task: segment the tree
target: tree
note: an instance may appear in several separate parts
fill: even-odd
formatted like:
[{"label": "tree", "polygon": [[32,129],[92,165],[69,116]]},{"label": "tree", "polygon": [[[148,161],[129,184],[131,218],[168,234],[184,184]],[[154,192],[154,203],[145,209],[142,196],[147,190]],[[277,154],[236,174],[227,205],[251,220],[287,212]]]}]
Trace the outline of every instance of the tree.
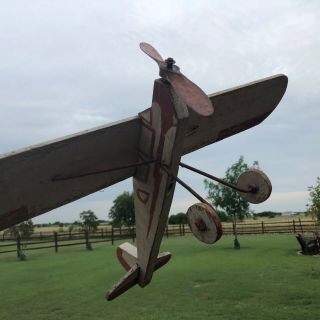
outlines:
[{"label": "tree", "polygon": [[15,226],[13,226],[8,229],[9,233],[16,239],[17,245],[17,250],[18,258],[22,261],[26,260],[27,258],[24,250],[25,250],[27,246],[27,242],[22,243],[21,245],[21,240],[28,240],[33,233],[34,229],[34,225],[31,219],[30,219]]},{"label": "tree", "polygon": [[135,217],[134,206],[133,193],[130,193],[125,191],[120,195],[113,201],[113,205],[110,210],[109,212],[109,216],[112,221],[112,225],[115,227],[127,226],[127,227],[131,226],[135,224]]},{"label": "tree", "polygon": [[[234,221],[234,225],[235,245],[239,244],[237,239],[236,224],[237,219],[242,220],[246,217],[250,216],[250,207],[249,203],[240,196],[237,192],[232,189],[205,179],[204,181],[205,187],[208,191],[207,199],[212,202],[213,205],[221,215],[224,213],[228,216]],[[226,170],[225,176],[223,179],[228,182],[236,185],[238,177],[244,172],[250,168],[249,165],[244,162],[243,156],[240,156],[239,160]],[[259,167],[258,161],[254,161],[251,167],[258,169]]]},{"label": "tree", "polygon": [[96,231],[99,224],[98,219],[98,218],[94,213],[93,211],[89,210],[88,211],[84,211],[80,213],[80,219],[81,219],[85,230],[90,233],[91,232]]},{"label": "tree", "polygon": [[23,222],[18,225],[19,233],[20,231],[20,236],[24,239],[28,239],[32,235],[34,230],[34,226],[32,220],[28,220],[24,222]]},{"label": "tree", "polygon": [[233,220],[223,211],[221,210],[217,210],[216,208],[216,213],[217,213],[221,221],[225,222],[229,222]]},{"label": "tree", "polygon": [[[219,184],[214,183],[205,179],[204,181],[205,187],[208,191],[207,199],[212,202],[216,209],[221,211],[225,213],[229,216],[233,218],[235,217],[242,221],[246,217],[250,216],[250,207],[249,203],[242,198],[237,192],[232,189]],[[250,168],[244,161],[243,156],[240,156],[239,160],[226,170],[225,176],[223,179],[228,182],[236,185],[238,177],[244,172]],[[252,168],[259,168],[258,162],[254,161]]]},{"label": "tree", "polygon": [[316,184],[317,185],[308,187],[309,194],[310,200],[309,198],[310,204],[307,204],[307,214],[311,215],[313,218],[318,220],[319,223],[320,221],[320,177],[317,177],[316,182]]},{"label": "tree", "polygon": [[177,213],[179,214],[171,215],[168,220],[168,224],[186,224],[188,223],[186,214],[184,213]]},{"label": "tree", "polygon": [[13,225],[15,226],[12,226],[9,228],[7,232],[11,235],[11,237],[17,238],[19,236],[19,232],[18,225]]},{"label": "tree", "polygon": [[15,225],[9,228],[9,230],[10,234],[16,238],[19,236],[23,239],[29,239],[31,235],[32,235],[34,230],[34,226],[32,220],[28,220],[26,221],[21,223],[17,225]]}]

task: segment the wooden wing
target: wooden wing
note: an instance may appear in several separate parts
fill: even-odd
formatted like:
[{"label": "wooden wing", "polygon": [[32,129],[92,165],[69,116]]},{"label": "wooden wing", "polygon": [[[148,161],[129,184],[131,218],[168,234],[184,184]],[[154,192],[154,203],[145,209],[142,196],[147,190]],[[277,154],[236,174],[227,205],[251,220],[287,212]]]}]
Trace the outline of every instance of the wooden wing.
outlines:
[{"label": "wooden wing", "polygon": [[228,137],[257,125],[263,121],[273,111],[280,101],[285,92],[287,86],[288,80],[285,75],[277,75],[210,95],[208,95],[214,107],[214,113],[208,117],[201,117],[190,109],[189,110],[190,115],[188,132],[184,141],[183,154],[186,154],[195,150]]},{"label": "wooden wing", "polygon": [[56,176],[76,175],[86,172],[97,171],[138,161],[138,144],[140,133],[140,120],[137,116],[126,120],[114,123],[45,143],[0,156],[0,230],[58,207],[130,177],[134,174],[136,168],[131,168],[62,181],[52,181]]},{"label": "wooden wing", "polygon": [[[130,168],[72,179],[59,181],[52,181],[58,176],[69,176],[80,175],[87,172],[98,171],[112,167],[124,165],[138,161],[138,146],[140,134],[141,121],[139,117],[134,117],[129,119],[90,130],[0,156],[0,230],[36,216],[80,198],[130,177],[135,173],[135,168]],[[260,123],[272,112],[282,98],[287,86],[287,77],[283,75],[278,75],[238,87],[217,93],[209,96],[215,108],[213,115],[206,117],[201,116],[189,109],[188,128],[183,147],[183,155],[252,127]]]}]

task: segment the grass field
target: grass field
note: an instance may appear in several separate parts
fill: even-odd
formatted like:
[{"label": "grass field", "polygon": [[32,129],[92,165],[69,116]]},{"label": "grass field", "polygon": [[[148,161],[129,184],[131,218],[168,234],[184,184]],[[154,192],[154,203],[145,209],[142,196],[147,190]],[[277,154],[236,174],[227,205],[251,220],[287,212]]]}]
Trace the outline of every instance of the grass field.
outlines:
[{"label": "grass field", "polygon": [[297,256],[298,244],[292,235],[267,235],[265,236],[244,236],[240,238],[242,249],[238,251],[232,249],[232,237],[225,236],[214,246],[206,246],[190,236],[164,239],[162,250],[172,252],[173,258],[167,265],[155,273],[153,281],[146,289],[135,287],[114,301],[108,303],[104,298],[105,291],[125,273],[115,257],[115,247],[108,244],[96,245],[93,251],[85,251],[83,247],[64,248],[57,254],[43,250],[28,252],[28,262],[18,262],[14,254],[0,255],[0,320],[23,319],[91,319],[200,319],[204,317],[210,319],[320,319],[319,289],[320,285],[320,257]]}]

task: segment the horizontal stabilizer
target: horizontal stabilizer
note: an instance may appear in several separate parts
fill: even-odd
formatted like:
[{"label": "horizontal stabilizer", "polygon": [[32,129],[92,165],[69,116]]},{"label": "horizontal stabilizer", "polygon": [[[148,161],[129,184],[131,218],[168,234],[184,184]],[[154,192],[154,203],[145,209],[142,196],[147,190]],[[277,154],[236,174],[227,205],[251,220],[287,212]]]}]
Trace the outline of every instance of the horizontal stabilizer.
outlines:
[{"label": "horizontal stabilizer", "polygon": [[115,284],[113,288],[108,291],[106,297],[108,301],[110,301],[117,297],[138,283],[140,267],[136,264],[134,264],[134,265],[125,275],[117,284]]},{"label": "horizontal stabilizer", "polygon": [[[106,296],[108,301],[112,300],[126,291],[132,287],[136,284],[138,284],[139,278],[139,271],[140,269],[137,263],[137,248],[130,243],[126,242],[117,247],[117,256],[120,262],[124,268],[127,272],[123,278],[111,289],[108,291]],[[167,252],[163,252],[158,255],[156,263],[154,269],[154,271],[158,269],[164,265],[169,261],[171,257],[171,253]]]},{"label": "horizontal stabilizer", "polygon": [[[137,248],[133,245],[127,242],[122,244],[117,248],[117,256],[120,262],[126,271],[130,270],[137,261]],[[159,253],[155,266],[154,271],[158,269],[164,265],[169,261],[171,257],[171,253],[167,252],[162,252],[164,253]]]}]

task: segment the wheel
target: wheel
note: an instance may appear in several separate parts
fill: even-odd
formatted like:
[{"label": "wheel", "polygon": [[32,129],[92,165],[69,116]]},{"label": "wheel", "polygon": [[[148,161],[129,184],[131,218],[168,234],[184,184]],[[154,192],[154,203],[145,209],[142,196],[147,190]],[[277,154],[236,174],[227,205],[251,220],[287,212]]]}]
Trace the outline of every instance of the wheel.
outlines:
[{"label": "wheel", "polygon": [[243,192],[238,192],[242,198],[251,203],[256,204],[261,203],[268,199],[270,195],[272,190],[272,186],[270,181],[268,177],[261,171],[256,169],[250,169],[240,175],[238,179],[237,186],[243,189],[252,189],[252,192],[245,193]]},{"label": "wheel", "polygon": [[208,244],[213,244],[221,238],[222,234],[222,227],[220,218],[217,214],[215,210],[209,205],[204,203],[197,203],[188,208],[187,217],[190,229],[196,238],[201,241]]}]

